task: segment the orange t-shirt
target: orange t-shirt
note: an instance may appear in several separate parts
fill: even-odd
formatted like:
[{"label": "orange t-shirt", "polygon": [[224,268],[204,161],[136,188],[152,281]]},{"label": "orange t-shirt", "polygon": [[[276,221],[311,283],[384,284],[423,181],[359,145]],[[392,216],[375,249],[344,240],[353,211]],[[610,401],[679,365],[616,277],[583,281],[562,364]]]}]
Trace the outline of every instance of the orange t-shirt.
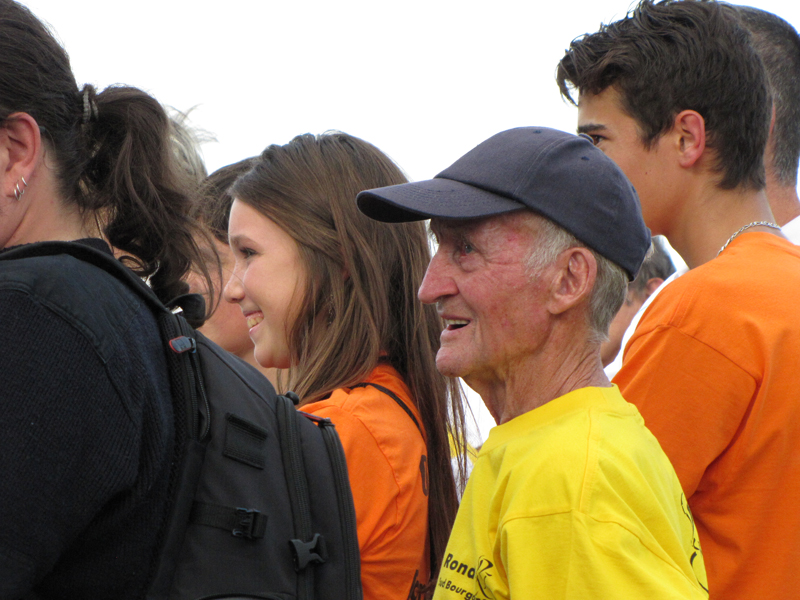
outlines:
[{"label": "orange t-shirt", "polygon": [[737,237],[720,256],[688,272],[667,286],[645,313],[625,350],[622,368],[614,379],[626,399],[637,406],[674,466],[694,515],[705,559],[711,598],[800,598],[800,434],[800,248],[769,233],[749,232]]},{"label": "orange t-shirt", "polygon": [[[327,399],[303,407],[304,411],[329,418],[335,425],[344,449],[354,501],[361,558],[361,577],[365,600],[406,600],[415,580],[425,584],[429,579],[427,451],[425,441],[409,415],[391,397],[371,386],[337,390]],[[395,369],[387,365],[379,365],[364,382],[382,385],[396,394],[413,413],[420,426],[421,418],[405,384]]]}]

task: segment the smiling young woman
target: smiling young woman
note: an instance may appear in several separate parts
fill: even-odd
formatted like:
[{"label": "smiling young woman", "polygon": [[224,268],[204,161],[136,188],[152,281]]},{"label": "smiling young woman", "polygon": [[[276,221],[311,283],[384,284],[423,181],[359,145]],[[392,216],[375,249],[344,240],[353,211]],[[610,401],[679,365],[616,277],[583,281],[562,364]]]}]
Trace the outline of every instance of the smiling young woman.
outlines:
[{"label": "smiling young woman", "polygon": [[249,171],[256,158],[248,158],[218,169],[205,179],[196,194],[192,214],[210,235],[210,240],[201,240],[205,266],[214,272],[214,267],[218,266],[213,278],[213,288],[208,288],[197,267],[186,277],[192,291],[203,294],[211,314],[199,330],[224,349],[234,354],[256,368],[276,386],[278,379],[277,369],[265,369],[255,360],[253,343],[249,335],[247,322],[238,306],[222,300],[222,293],[233,272],[234,260],[228,241],[228,225],[233,199],[227,191],[237,178]]},{"label": "smiling young woman", "polygon": [[442,326],[434,307],[421,305],[415,296],[431,255],[423,223],[391,227],[367,218],[357,211],[355,197],[360,190],[406,182],[400,170],[374,146],[341,132],[318,136],[300,135],[285,146],[269,146],[251,170],[234,184],[229,234],[237,266],[224,294],[228,301],[237,302],[248,319],[259,362],[268,367],[289,367],[288,386],[300,395],[302,409],[332,419],[343,441],[355,504],[362,565],[362,581],[365,599],[403,599],[417,595],[438,569],[457,508],[457,499],[450,461],[448,430],[459,440],[463,440],[463,418],[460,388],[439,375],[434,364]]}]

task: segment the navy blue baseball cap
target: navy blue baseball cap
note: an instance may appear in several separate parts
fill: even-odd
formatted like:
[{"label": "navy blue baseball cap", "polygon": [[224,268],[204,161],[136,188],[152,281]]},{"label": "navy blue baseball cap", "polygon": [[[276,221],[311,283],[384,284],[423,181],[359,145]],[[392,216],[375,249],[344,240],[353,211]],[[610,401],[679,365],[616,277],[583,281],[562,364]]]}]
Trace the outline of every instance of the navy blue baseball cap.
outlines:
[{"label": "navy blue baseball cap", "polygon": [[579,136],[544,127],[522,127],[501,132],[480,144],[432,179],[363,191],[357,195],[358,208],[368,217],[385,222],[405,222],[431,218],[466,219],[485,217],[527,208],[551,220],[569,232],[588,247],[623,268],[633,281],[651,245],[650,233],[642,218],[638,197],[631,183],[617,165],[593,144],[588,136]]}]

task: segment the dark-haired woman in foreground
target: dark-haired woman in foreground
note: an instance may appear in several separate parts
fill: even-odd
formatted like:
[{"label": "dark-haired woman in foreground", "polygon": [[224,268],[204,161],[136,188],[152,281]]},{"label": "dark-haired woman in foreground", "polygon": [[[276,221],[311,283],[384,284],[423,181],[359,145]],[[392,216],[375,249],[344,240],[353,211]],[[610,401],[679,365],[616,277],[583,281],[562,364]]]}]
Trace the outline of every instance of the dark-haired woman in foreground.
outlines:
[{"label": "dark-haired woman in foreground", "polygon": [[[125,286],[96,267],[66,255],[0,261],[0,598],[143,599],[166,514],[175,434],[164,351],[152,312]],[[198,255],[186,215],[188,207],[180,170],[173,167],[168,118],[157,101],[138,89],[115,86],[97,94],[91,86],[77,87],[66,53],[30,11],[11,0],[0,0],[0,259],[16,246],[50,240],[68,241],[110,253],[109,243],[140,276],[147,277],[156,294],[165,302],[186,290],[181,278]]]},{"label": "dark-haired woman in foreground", "polygon": [[365,599],[371,600],[413,597],[438,569],[457,508],[457,499],[450,462],[448,428],[461,440],[463,419],[459,390],[439,375],[434,366],[441,325],[434,307],[421,305],[415,296],[430,257],[425,227],[420,222],[391,227],[364,217],[356,210],[355,197],[360,190],[407,181],[395,164],[372,145],[341,132],[318,136],[302,135],[285,146],[269,146],[248,173],[234,183],[229,235],[236,266],[225,292],[226,300],[238,303],[249,323],[257,360],[264,367],[289,368],[288,388],[299,393],[302,409],[332,419],[344,444],[356,511]]}]

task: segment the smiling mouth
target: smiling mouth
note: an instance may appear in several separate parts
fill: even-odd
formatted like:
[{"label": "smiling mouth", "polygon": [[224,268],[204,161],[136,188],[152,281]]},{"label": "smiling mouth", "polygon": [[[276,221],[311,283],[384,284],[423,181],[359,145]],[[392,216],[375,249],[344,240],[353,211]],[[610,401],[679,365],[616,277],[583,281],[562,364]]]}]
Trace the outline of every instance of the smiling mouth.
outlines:
[{"label": "smiling mouth", "polygon": [[263,316],[248,316],[246,320],[248,328],[251,328],[263,321]]},{"label": "smiling mouth", "polygon": [[469,324],[469,321],[465,320],[453,319],[445,319],[444,322],[447,330],[454,330],[459,329]]}]

